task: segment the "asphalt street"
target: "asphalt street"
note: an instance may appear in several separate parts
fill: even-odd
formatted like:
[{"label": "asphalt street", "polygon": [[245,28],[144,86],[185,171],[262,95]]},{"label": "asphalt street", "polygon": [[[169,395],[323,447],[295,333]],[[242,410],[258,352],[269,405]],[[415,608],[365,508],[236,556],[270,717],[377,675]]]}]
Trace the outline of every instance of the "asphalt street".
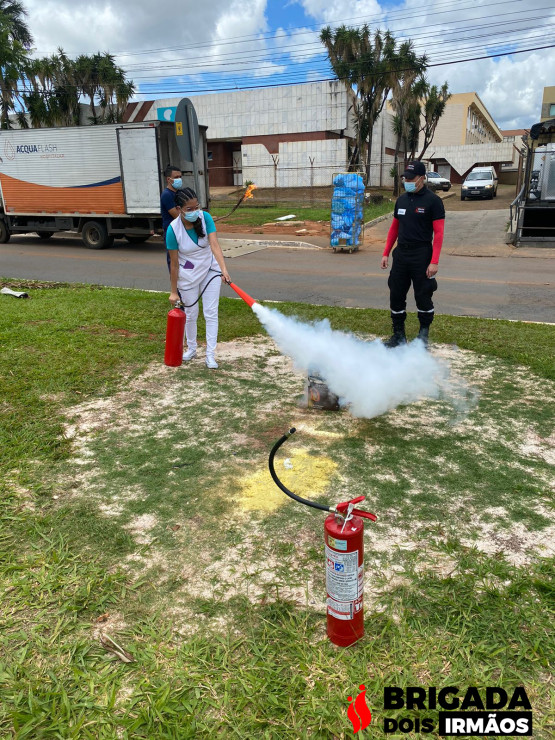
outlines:
[{"label": "asphalt street", "polygon": [[[292,301],[350,307],[388,308],[387,272],[380,269],[380,250],[373,248],[350,254],[327,250],[271,247],[228,260],[228,268],[233,280],[256,298],[279,301]],[[442,253],[435,304],[437,313],[533,321],[555,322],[555,261],[538,249],[533,256],[520,257],[513,252],[510,257],[478,257]],[[0,273],[3,277],[36,280],[89,283],[170,292],[165,253],[161,242],[131,245],[119,240],[112,249],[97,251],[85,249],[80,239],[73,235],[57,235],[45,243],[32,235],[13,236],[9,243],[0,245]],[[226,285],[221,295],[236,296]],[[415,310],[412,295],[407,306],[409,311]]]}]

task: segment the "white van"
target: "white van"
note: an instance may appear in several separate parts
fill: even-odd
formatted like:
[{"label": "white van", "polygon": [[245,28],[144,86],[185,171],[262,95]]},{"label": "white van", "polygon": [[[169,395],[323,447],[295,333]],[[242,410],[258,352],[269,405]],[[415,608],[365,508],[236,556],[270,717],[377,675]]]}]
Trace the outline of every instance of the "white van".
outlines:
[{"label": "white van", "polygon": [[493,166],[474,167],[466,178],[462,185],[461,192],[461,200],[465,201],[465,198],[482,198],[491,199],[497,195],[498,180],[497,175]]}]

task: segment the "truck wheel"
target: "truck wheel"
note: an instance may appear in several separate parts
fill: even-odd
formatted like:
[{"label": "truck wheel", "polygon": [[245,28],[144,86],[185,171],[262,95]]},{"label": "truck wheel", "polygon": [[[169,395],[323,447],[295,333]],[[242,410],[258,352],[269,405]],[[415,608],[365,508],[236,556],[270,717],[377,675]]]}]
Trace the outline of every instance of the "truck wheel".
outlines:
[{"label": "truck wheel", "polygon": [[146,242],[149,238],[149,236],[129,235],[125,235],[126,240],[131,244],[138,244]]},{"label": "truck wheel", "polygon": [[464,201],[465,200],[465,196],[461,195],[461,201]]},{"label": "truck wheel", "polygon": [[103,249],[111,247],[114,241],[114,237],[109,235],[105,224],[98,221],[90,221],[85,223],[82,229],[82,240],[86,247],[90,249]]},{"label": "truck wheel", "polygon": [[53,232],[47,231],[37,231],[36,233],[41,240],[47,240],[53,236]]},{"label": "truck wheel", "polygon": [[11,235],[6,223],[2,220],[0,220],[0,243],[7,243],[9,240]]}]

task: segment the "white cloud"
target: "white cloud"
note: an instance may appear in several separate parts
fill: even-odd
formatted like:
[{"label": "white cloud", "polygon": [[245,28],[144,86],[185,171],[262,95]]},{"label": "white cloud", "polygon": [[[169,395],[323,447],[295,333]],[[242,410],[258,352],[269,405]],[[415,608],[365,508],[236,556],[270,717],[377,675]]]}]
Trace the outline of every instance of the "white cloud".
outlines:
[{"label": "white cloud", "polygon": [[319,37],[320,31],[307,28],[303,28],[297,29],[293,32],[288,32],[281,28],[277,28],[273,38],[274,47],[275,51],[284,51],[294,63],[306,62],[312,58],[325,52],[324,48],[320,41]]},{"label": "white cloud", "polygon": [[[159,76],[187,73],[188,65],[195,74],[205,71],[226,71],[230,69],[229,61],[238,62],[241,58],[233,55],[242,52],[245,63],[251,53],[266,49],[266,42],[255,36],[268,31],[265,13],[268,0],[232,0],[210,0],[201,6],[189,0],[177,4],[166,0],[154,6],[150,0],[135,0],[132,4],[127,0],[94,0],[79,7],[73,0],[27,0],[28,22],[35,41],[36,56],[53,53],[60,45],[70,56],[98,51],[115,53],[119,64],[129,70],[130,77],[143,77],[153,71]],[[238,37],[253,37],[240,44],[226,42]],[[148,50],[156,50],[148,54],[140,53]]]},{"label": "white cloud", "polygon": [[[254,77],[257,78],[269,77],[273,75],[277,75],[281,74],[286,71],[287,67],[286,65],[278,65],[270,62],[263,64],[265,65],[256,68],[253,74]],[[279,84],[279,80],[276,80],[276,84]]]},{"label": "white cloud", "polygon": [[[304,78],[320,78],[322,65],[315,57],[323,51],[318,41],[319,29],[306,28],[285,31],[268,28],[267,11],[269,3],[277,5],[280,0],[207,0],[203,5],[189,0],[176,3],[165,0],[154,5],[149,0],[91,0],[86,5],[69,0],[23,0],[29,12],[28,21],[38,55],[53,53],[59,45],[71,56],[88,51],[135,52],[117,56],[118,62],[140,88],[168,85],[168,78],[179,78],[182,86],[202,83],[209,79],[200,75],[216,72],[232,78],[265,77],[303,70]],[[548,8],[550,0],[474,0],[460,0],[447,5],[445,0],[432,0],[425,5],[419,0],[406,0],[393,7],[390,3],[382,6],[375,0],[294,0],[316,24],[361,23],[366,20],[375,28],[378,20],[401,37],[404,33],[415,40],[419,53],[426,52],[432,62],[452,58],[486,55],[494,42],[508,42],[516,34],[531,47],[549,43],[550,24],[555,24],[555,11]],[[555,50],[551,49],[506,57],[430,68],[428,74],[431,81],[440,84],[446,79],[452,92],[477,92],[501,129],[527,127],[538,120],[543,87],[553,83]],[[462,28],[490,23],[496,25],[464,32]],[[287,28],[288,5],[282,8],[282,25]],[[512,26],[500,25],[508,20],[515,20]],[[534,30],[524,31],[527,25],[534,25]],[[466,40],[465,36],[485,36]],[[211,77],[211,88],[218,85]]]},{"label": "white cloud", "polygon": [[302,6],[306,14],[312,17],[319,22],[337,24],[343,22],[348,25],[358,25],[363,23],[367,19],[372,19],[373,23],[379,18],[383,16],[384,12],[379,3],[373,0],[332,0],[296,0]]},{"label": "white cloud", "polygon": [[[378,22],[383,17],[378,4],[369,0],[362,0],[354,3],[347,0],[296,0],[315,20],[324,23],[337,23],[344,18],[347,25],[355,25],[349,18],[366,15],[371,26],[387,27],[399,38],[413,38],[418,54],[427,53],[430,62],[489,55],[507,49],[494,44],[508,44],[518,38],[517,48],[523,49],[552,44],[555,12],[548,0],[522,0],[518,2],[493,0],[465,0],[447,5],[445,0],[433,0],[424,5],[420,0],[408,0],[393,7],[388,3],[386,21]],[[446,80],[452,93],[477,92],[500,128],[526,128],[539,120],[543,87],[553,83],[553,70],[555,66],[555,48],[540,51],[429,68],[428,77],[432,83],[441,84]]]}]

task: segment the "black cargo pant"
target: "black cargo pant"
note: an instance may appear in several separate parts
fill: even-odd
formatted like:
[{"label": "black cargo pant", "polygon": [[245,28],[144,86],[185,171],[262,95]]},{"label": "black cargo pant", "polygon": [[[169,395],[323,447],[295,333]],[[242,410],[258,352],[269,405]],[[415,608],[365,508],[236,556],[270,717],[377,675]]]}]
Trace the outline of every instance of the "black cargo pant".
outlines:
[{"label": "black cargo pant", "polygon": [[398,245],[393,252],[393,262],[388,281],[390,292],[390,309],[394,330],[403,329],[406,316],[406,298],[412,282],[419,319],[421,326],[428,326],[432,323],[434,315],[434,307],[432,299],[432,295],[437,288],[437,282],[435,278],[428,278],[425,273],[432,259],[432,244],[416,246]]}]

